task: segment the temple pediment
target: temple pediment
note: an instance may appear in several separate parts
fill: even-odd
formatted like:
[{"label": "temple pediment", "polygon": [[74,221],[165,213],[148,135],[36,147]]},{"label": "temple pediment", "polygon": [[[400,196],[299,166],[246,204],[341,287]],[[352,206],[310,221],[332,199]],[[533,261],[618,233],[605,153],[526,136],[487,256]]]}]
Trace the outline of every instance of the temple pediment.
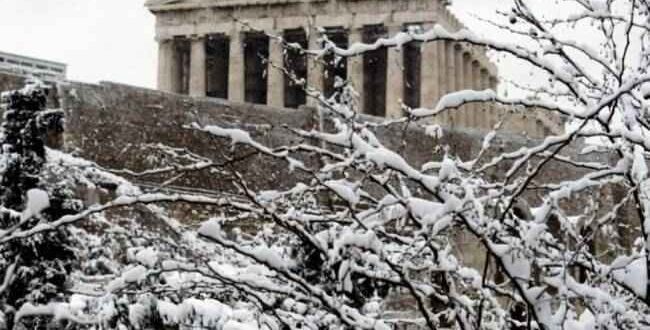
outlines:
[{"label": "temple pediment", "polygon": [[198,2],[195,0],[148,0],[145,2],[145,6],[149,7],[154,6],[167,5],[180,4],[194,2]]},{"label": "temple pediment", "polygon": [[327,1],[325,0],[147,0],[144,5],[152,11],[158,11],[182,9],[204,8],[219,7],[246,6],[272,4],[294,3],[307,2],[314,2]]},{"label": "temple pediment", "polygon": [[152,10],[159,9],[170,9],[190,7],[204,7],[210,5],[214,5],[220,1],[211,0],[205,1],[207,0],[147,0],[144,5]]}]

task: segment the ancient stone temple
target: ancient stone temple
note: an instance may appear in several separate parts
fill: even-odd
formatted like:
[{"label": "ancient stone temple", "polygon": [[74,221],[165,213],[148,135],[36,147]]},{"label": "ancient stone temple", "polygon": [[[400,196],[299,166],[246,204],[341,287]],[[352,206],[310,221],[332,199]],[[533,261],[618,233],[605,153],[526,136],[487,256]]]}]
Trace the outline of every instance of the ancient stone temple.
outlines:
[{"label": "ancient stone temple", "polygon": [[[443,0],[169,0],[148,0],[146,6],[156,17],[156,37],[159,44],[158,86],[160,90],[196,96],[218,97],[236,101],[294,108],[314,102],[283,72],[282,68],[290,68],[293,75],[329,96],[336,91],[338,77],[351,83],[360,96],[359,107],[365,113],[380,116],[398,116],[402,114],[400,100],[410,107],[433,107],[442,94],[458,90],[495,88],[497,84],[497,68],[488,60],[483,49],[452,42],[412,43],[400,48],[384,48],[338,61],[331,58],[315,59],[295,50],[287,49],[273,36],[281,36],[286,42],[295,43],[310,49],[319,49],[323,33],[338,46],[345,47],[357,42],[367,43],[410,29],[425,30],[438,23],[452,32],[463,26],[447,9]],[[498,121],[495,108],[468,106],[461,111],[438,118],[439,122],[454,126],[490,128]],[[535,130],[538,122],[533,121],[522,129]]]}]

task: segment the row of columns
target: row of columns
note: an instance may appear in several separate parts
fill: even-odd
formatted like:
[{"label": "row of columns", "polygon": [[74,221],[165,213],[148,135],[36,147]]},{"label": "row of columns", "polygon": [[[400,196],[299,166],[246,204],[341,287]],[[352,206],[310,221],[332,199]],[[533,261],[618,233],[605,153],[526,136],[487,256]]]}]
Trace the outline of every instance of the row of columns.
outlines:
[{"label": "row of columns", "polygon": [[[497,81],[474,59],[469,50],[458,43],[443,41],[421,44],[420,83],[420,107],[434,108],[440,97],[451,92],[466,89],[480,89],[495,88]],[[386,74],[386,116],[397,117],[402,115],[401,101],[405,99],[404,56],[402,49],[390,48],[387,53]],[[164,91],[183,92],[183,81],[179,78],[183,71],[180,56],[172,39],[159,42],[159,67],[158,88]],[[230,35],[228,69],[228,99],[237,102],[245,102],[245,72],[242,34],[238,31],[232,31]],[[189,73],[187,91],[189,95],[200,97],[206,95],[206,54],[205,39],[201,37],[189,38]],[[444,125],[483,128],[490,128],[498,121],[498,117],[483,106],[471,105],[439,116],[433,121]],[[267,105],[284,107],[284,73],[279,69],[271,66],[282,66],[284,49],[277,39],[269,38],[269,63],[273,63],[268,68]],[[348,80],[360,95],[364,95],[364,69],[362,56],[355,56],[347,59]],[[308,86],[323,91],[323,64],[310,56],[308,60],[307,79]],[[362,41],[362,30],[354,29],[348,32],[348,45]],[[320,48],[318,41],[319,35],[311,32],[308,36],[308,45],[311,50]],[[402,26],[389,27],[388,34],[393,36],[400,31]],[[308,105],[316,105],[316,100],[307,98]],[[360,105],[363,109],[363,97]]]},{"label": "row of columns", "polygon": [[[434,108],[440,98],[449,93],[469,89],[478,90],[495,89],[497,85],[497,80],[473,58],[470,50],[455,42],[444,41],[444,42],[429,43],[422,45],[422,82],[428,81],[433,82],[422,85],[422,106],[428,108]],[[482,128],[488,129],[495,125],[499,118],[494,112],[496,108],[481,104],[472,104],[459,109],[446,112],[434,119],[435,123],[451,126]]]}]

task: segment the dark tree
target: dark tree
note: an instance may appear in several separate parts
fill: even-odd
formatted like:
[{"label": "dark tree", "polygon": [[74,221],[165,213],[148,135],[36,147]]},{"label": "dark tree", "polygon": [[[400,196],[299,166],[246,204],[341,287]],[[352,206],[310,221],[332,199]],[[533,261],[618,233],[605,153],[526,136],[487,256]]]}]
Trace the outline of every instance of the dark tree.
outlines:
[{"label": "dark tree", "polygon": [[[62,123],[62,114],[55,111],[46,111],[46,102],[47,90],[38,87],[28,86],[22,90],[9,93],[5,100],[7,105],[5,110],[1,136],[2,148],[0,159],[2,163],[2,175],[0,187],[0,203],[2,207],[0,218],[0,226],[3,230],[28,229],[42,223],[55,220],[63,215],[78,212],[78,203],[70,202],[71,194],[58,184],[46,182],[41,175],[46,159],[45,143],[49,129],[59,129]],[[0,267],[3,271],[6,285],[0,296],[0,303],[3,307],[8,328],[12,328],[11,315],[24,303],[39,304],[61,299],[75,254],[68,227],[62,227],[58,229],[26,238],[14,240],[0,246]],[[27,192],[37,188],[41,194],[47,193],[48,205],[42,212],[26,212]],[[30,327],[38,328],[44,320],[30,320]]]}]

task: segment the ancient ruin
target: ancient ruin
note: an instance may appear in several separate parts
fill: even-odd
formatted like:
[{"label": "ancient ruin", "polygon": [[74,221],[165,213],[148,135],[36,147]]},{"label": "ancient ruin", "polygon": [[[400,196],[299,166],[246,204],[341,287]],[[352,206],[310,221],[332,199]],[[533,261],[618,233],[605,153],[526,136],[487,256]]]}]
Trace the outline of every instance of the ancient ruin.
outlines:
[{"label": "ancient ruin", "polygon": [[[360,106],[365,113],[381,116],[398,116],[402,114],[400,100],[410,107],[432,107],[442,94],[457,90],[495,88],[498,82],[496,67],[486,57],[484,50],[450,42],[423,44],[411,43],[401,49],[381,49],[359,56],[336,62],[331,58],[315,59],[298,51],[284,50],[278,39],[267,36],[280,36],[286,41],[311,49],[319,49],[323,31],[329,40],[342,47],[346,47],[356,42],[369,42],[407,30],[425,30],[438,23],[452,32],[464,27],[448,10],[442,1],[422,1],[408,0],[393,2],[367,0],[363,1],[311,1],[191,0],[177,1],[149,0],[146,5],[157,18],[156,35],[159,46],[158,86],[160,90],[184,94],[225,98],[230,100],[293,108],[310,103],[301,88],[295,85],[280,69],[289,68],[296,77],[305,79],[309,86],[324,91],[327,96],[333,92],[336,77],[347,79],[361,95]],[[472,127],[483,124],[485,115],[474,109],[455,118],[445,118],[446,122]]]}]

